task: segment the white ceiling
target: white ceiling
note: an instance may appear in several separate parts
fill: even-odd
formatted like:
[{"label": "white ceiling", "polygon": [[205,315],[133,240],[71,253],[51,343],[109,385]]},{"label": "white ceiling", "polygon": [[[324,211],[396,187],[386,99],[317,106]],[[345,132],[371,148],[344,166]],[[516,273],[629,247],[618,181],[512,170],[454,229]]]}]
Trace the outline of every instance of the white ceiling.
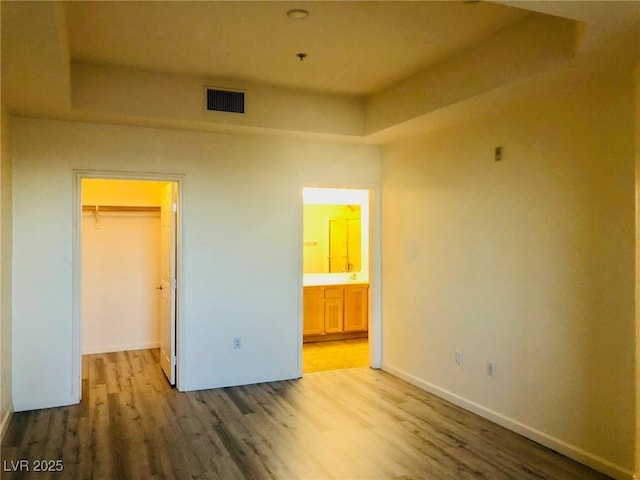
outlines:
[{"label": "white ceiling", "polygon": [[[14,2],[0,1],[2,102],[15,115],[211,131],[238,131],[290,135],[334,134],[341,140],[386,143],[402,136],[462,121],[509,99],[569,86],[587,76],[633,68],[640,60],[640,1],[577,1],[503,0],[497,2],[431,1],[234,1]],[[261,90],[266,101],[241,120],[201,114],[202,87],[213,78],[232,88],[250,84],[253,100]],[[285,13],[292,8],[306,8],[311,14],[303,20],[291,20]],[[301,51],[309,55],[302,63],[295,55]],[[305,128],[297,119],[314,118]],[[269,116],[269,123],[255,120],[262,114]],[[315,129],[318,124],[330,124],[332,128]]]},{"label": "white ceiling", "polygon": [[[443,1],[408,1],[276,2],[266,1],[184,2],[66,2],[65,7],[71,60],[134,67],[173,73],[234,79],[302,89],[360,95],[369,95],[396,84],[410,76],[473,46],[500,30],[534,14],[526,10],[486,2],[470,3]],[[311,15],[300,20],[289,19],[285,13],[292,8],[305,8]],[[309,56],[302,62],[295,55],[301,51]]]}]

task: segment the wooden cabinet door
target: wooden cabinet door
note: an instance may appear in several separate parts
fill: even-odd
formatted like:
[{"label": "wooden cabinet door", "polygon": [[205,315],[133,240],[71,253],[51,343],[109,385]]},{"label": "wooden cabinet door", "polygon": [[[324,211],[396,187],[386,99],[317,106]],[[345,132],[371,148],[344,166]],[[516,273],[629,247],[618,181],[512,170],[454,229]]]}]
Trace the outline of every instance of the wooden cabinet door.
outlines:
[{"label": "wooden cabinet door", "polygon": [[344,292],[344,332],[364,331],[368,331],[368,286],[363,285],[345,287]]},{"label": "wooden cabinet door", "polygon": [[343,302],[342,298],[324,299],[324,325],[325,333],[338,333],[343,332]]},{"label": "wooden cabinet door", "polygon": [[322,287],[304,287],[303,292],[303,335],[311,335],[324,334],[324,296]]}]

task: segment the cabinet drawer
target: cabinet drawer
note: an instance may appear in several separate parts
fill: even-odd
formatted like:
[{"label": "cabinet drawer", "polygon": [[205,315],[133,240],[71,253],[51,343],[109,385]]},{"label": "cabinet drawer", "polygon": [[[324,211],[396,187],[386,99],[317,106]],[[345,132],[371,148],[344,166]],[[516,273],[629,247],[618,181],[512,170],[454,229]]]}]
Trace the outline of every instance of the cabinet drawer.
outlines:
[{"label": "cabinet drawer", "polygon": [[343,296],[343,288],[339,287],[328,287],[324,289],[324,297],[325,299],[338,298],[342,298]]}]

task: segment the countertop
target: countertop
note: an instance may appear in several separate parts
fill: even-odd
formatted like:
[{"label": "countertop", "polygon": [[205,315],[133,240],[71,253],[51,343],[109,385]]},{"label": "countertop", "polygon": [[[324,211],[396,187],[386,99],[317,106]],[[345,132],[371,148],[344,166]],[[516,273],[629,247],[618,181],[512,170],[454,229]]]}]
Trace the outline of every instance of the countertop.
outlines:
[{"label": "countertop", "polygon": [[369,284],[368,275],[360,271],[355,279],[352,279],[352,273],[306,274],[303,275],[303,286],[318,286],[341,285],[365,285]]}]

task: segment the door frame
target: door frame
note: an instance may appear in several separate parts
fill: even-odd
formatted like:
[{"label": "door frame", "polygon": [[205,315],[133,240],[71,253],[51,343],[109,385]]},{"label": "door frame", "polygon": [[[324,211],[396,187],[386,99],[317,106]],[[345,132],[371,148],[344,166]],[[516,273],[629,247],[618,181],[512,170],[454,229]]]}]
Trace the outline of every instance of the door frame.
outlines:
[{"label": "door frame", "polygon": [[303,249],[304,204],[302,193],[304,188],[350,189],[355,190],[367,190],[369,194],[369,300],[368,304],[369,312],[369,367],[376,369],[382,368],[382,331],[381,296],[381,189],[379,184],[369,183],[344,183],[308,181],[300,183],[299,223],[298,227],[299,289],[298,330],[299,347],[298,354],[298,366],[299,376],[302,377],[303,369],[303,269]]},{"label": "door frame", "polygon": [[82,318],[82,180],[87,179],[122,180],[141,180],[165,182],[175,182],[178,188],[177,203],[178,216],[176,220],[176,313],[175,317],[176,353],[176,388],[180,391],[181,371],[181,365],[180,358],[184,352],[182,340],[184,336],[182,323],[183,295],[182,281],[183,277],[183,264],[182,257],[184,204],[183,199],[184,175],[180,174],[137,172],[74,169],[73,174],[73,200],[72,211],[73,215],[72,254],[72,359],[71,357],[73,379],[72,384],[72,397],[79,402],[82,398],[82,357],[81,340]]}]

